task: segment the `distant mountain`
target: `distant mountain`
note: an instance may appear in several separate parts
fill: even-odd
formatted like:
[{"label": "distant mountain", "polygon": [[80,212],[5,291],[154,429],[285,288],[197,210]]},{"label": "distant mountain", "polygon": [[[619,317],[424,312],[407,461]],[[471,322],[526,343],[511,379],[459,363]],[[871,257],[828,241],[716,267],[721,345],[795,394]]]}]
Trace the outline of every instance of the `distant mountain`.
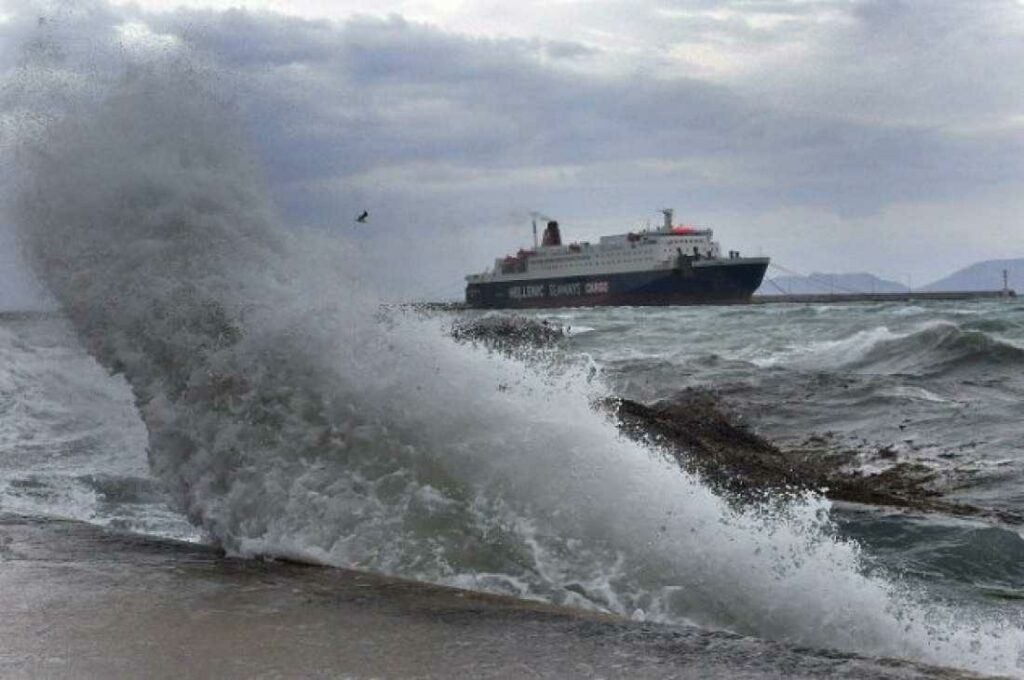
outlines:
[{"label": "distant mountain", "polygon": [[872,274],[864,273],[831,274],[823,273],[813,273],[808,276],[780,276],[765,280],[755,294],[760,295],[809,294],[890,292],[905,292],[908,286],[894,281],[882,279]]},{"label": "distant mountain", "polygon": [[925,286],[923,290],[936,291],[963,290],[998,290],[1003,288],[1003,269],[1007,270],[1009,287],[1024,295],[1024,258],[1012,259],[992,260],[975,263],[933,283]]}]

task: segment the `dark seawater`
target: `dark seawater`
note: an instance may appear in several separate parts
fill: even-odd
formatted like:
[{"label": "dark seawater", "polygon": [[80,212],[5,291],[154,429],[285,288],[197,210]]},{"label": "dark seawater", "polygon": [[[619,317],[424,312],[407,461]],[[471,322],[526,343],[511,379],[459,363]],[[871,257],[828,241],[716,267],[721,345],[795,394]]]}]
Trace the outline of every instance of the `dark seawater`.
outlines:
[{"label": "dark seawater", "polygon": [[[687,388],[710,389],[735,416],[778,445],[856,452],[854,467],[870,472],[898,462],[922,463],[932,469],[949,499],[1020,514],[1024,505],[1024,304],[1012,299],[999,301],[813,305],[790,304],[736,307],[655,309],[633,308],[571,310],[535,315],[570,327],[569,349],[590,356],[615,394],[645,401],[667,399]],[[842,505],[832,512],[841,533],[863,544],[872,560],[908,578],[975,600],[1017,600],[1024,597],[1024,545],[1019,526]]]},{"label": "dark seawater", "polygon": [[576,329],[572,349],[593,356],[616,393],[642,400],[666,399],[684,387],[710,387],[768,438],[781,444],[798,445],[815,435],[827,437],[831,447],[858,451],[866,465],[885,447],[902,460],[921,461],[964,484],[953,497],[993,507],[1020,510],[1024,496],[1020,490],[1024,465],[1024,431],[1019,422],[1024,410],[1024,305],[1012,299],[1004,301],[938,302],[919,304],[773,305],[726,308],[657,310],[627,309],[560,314],[557,320]]},{"label": "dark seawater", "polygon": [[616,393],[642,400],[663,399],[688,386],[711,387],[774,442],[797,444],[814,434],[830,436],[836,447],[849,447],[868,454],[888,446],[901,456],[931,463],[947,472],[964,474],[971,483],[963,498],[1018,509],[1024,497],[1013,492],[1022,475],[1024,431],[1018,424],[1024,387],[1024,305],[1012,299],[1005,301],[931,303],[921,304],[778,305],[660,310],[632,309],[597,310],[558,314],[558,322],[574,327],[573,349],[593,356]]}]

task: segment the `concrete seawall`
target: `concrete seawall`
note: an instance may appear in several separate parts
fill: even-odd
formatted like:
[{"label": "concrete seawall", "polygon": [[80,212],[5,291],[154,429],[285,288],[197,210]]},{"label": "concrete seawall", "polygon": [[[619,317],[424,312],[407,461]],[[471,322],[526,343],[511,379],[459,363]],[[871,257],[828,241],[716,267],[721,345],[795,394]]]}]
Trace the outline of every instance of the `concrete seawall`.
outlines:
[{"label": "concrete seawall", "polygon": [[603,614],[413,582],[374,574],[286,563],[225,558],[209,547],[115,532],[80,523],[0,514],[0,674],[3,678],[150,679],[207,678],[622,678],[706,678],[711,680],[832,677],[862,680],[968,678],[976,675],[909,662],[805,648],[692,627],[637,622]]}]

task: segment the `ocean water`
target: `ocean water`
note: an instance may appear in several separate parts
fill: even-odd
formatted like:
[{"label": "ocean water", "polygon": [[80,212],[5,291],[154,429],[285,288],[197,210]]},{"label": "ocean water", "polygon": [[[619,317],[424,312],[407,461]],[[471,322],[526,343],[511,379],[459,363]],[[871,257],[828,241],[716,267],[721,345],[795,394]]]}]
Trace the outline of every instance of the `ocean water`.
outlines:
[{"label": "ocean water", "polygon": [[[713,392],[727,411],[782,448],[810,448],[854,454],[852,467],[870,473],[899,462],[927,465],[948,500],[1018,516],[1024,506],[1024,427],[1020,424],[1024,397],[1024,303],[1011,299],[970,302],[950,302],[812,305],[780,304],[733,307],[656,309],[634,308],[567,310],[535,315],[569,327],[568,350],[591,359],[614,394],[646,402],[670,399],[689,388]],[[1024,594],[1024,542],[1016,523],[971,521],[943,516],[843,505],[831,510],[840,534],[864,545],[873,562],[932,588],[939,585],[969,599],[1016,599]]]},{"label": "ocean water", "polygon": [[601,610],[639,619],[694,624],[787,643],[918,660],[988,672],[1022,673],[1020,535],[1014,527],[838,507],[812,494],[764,507],[736,508],[656,449],[624,439],[592,402],[611,393],[653,400],[688,386],[710,387],[768,436],[784,443],[827,432],[837,446],[888,446],[969,480],[960,493],[978,502],[1015,509],[1020,436],[1021,308],[1013,304],[580,310],[545,314],[571,328],[571,338],[553,355],[513,359],[449,339],[443,318],[382,311],[374,292],[361,284],[360,261],[338,239],[296,228],[277,215],[233,108],[220,100],[202,72],[171,58],[82,89],[69,111],[33,121],[19,148],[18,178],[5,202],[33,268],[63,309],[59,316],[6,316],[0,322],[1,511],[71,517],[146,533],[209,542],[237,555],[288,557]]},{"label": "ocean water", "polygon": [[[982,670],[1015,671],[1024,577],[1024,542],[1016,526],[875,508],[830,505],[817,498],[795,505],[788,516],[743,517],[732,514],[694,480],[617,437],[585,404],[594,390],[651,401],[691,387],[714,390],[733,413],[782,445],[826,432],[836,432],[829,445],[862,449],[867,468],[877,447],[894,447],[902,460],[921,461],[965,482],[953,497],[1019,511],[1019,428],[1013,403],[1022,386],[1012,368],[1024,309],[1011,302],[933,303],[926,308],[862,305],[560,310],[532,314],[570,327],[570,336],[559,348],[523,365],[438,338],[477,370],[496,369],[477,394],[442,399],[469,420],[462,436],[426,432],[428,425],[452,426],[431,414],[398,444],[408,456],[371,479],[366,460],[338,467],[307,448],[285,490],[276,463],[266,464],[274,485],[243,469],[223,473],[272,495],[252,518],[263,523],[252,531],[244,509],[230,529],[192,517],[146,458],[152,446],[127,380],[102,368],[80,343],[71,323],[61,315],[4,315],[0,321],[0,447],[0,512],[65,517],[145,534],[226,545],[241,553],[283,555],[672,622],[691,622],[775,639],[932,661]],[[520,412],[475,414],[470,402],[497,397],[504,402],[511,391],[522,397]],[[488,421],[557,431],[557,448],[529,451],[538,439]],[[524,490],[518,482],[542,464],[566,495],[552,499],[531,475]],[[872,631],[891,616],[906,637],[887,647]],[[432,330],[435,320],[379,319],[384,338],[405,324]],[[636,546],[614,526],[621,521],[632,532],[657,522]],[[457,465],[495,466],[486,471],[439,470],[448,454]],[[422,400],[438,397],[419,376],[408,387]],[[642,455],[653,469],[636,470],[637,461],[609,459],[602,446],[619,456]],[[525,470],[507,461],[487,461],[490,454],[529,456]],[[804,628],[803,616],[819,625],[841,624],[819,635]],[[911,635],[917,615],[934,617]],[[695,537],[677,547],[675,530]],[[321,438],[323,425],[299,419]],[[475,452],[445,452],[445,442]],[[585,432],[570,421],[586,417]],[[582,507],[587,516],[562,518]],[[324,458],[342,454],[325,445]],[[431,447],[429,458],[411,449]],[[390,425],[388,413],[374,427]],[[576,410],[559,402],[577,399]]]}]

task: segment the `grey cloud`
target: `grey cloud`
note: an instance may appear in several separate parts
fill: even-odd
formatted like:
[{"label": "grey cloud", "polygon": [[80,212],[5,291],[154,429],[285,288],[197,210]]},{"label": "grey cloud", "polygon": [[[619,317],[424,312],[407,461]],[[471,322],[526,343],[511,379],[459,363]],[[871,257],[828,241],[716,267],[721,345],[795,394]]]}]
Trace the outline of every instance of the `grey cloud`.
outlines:
[{"label": "grey cloud", "polygon": [[753,77],[761,79],[761,90],[776,99],[801,97],[814,110],[855,117],[944,127],[974,125],[1019,112],[1024,104],[1024,93],[1018,85],[1024,77],[1024,7],[1012,0],[995,0],[983,4],[953,0],[938,0],[926,3],[867,0],[850,5],[848,20],[823,30],[808,43],[807,60],[801,67],[775,73],[756,72]]},{"label": "grey cloud", "polygon": [[256,13],[238,9],[230,9],[222,12],[209,11],[179,10],[171,14],[149,15],[147,23],[181,36],[194,46],[214,56],[225,66],[271,70],[292,65],[329,63],[336,52],[336,33],[332,24],[324,20],[309,20],[272,14]]},{"label": "grey cloud", "polygon": [[[830,206],[845,214],[871,213],[891,201],[928,198],[1020,177],[1020,137],[1013,132],[973,138],[945,134],[936,127],[850,121],[839,115],[787,113],[730,88],[694,80],[639,72],[627,78],[590,75],[544,63],[532,41],[473,39],[393,17],[385,20],[363,18],[336,25],[233,12],[206,23],[179,12],[166,30],[185,19],[192,40],[250,76],[256,91],[246,102],[257,136],[274,162],[270,171],[277,182],[294,183],[330,176],[341,179],[385,165],[448,163],[478,168],[583,165],[655,158],[673,162],[712,156],[736,170],[732,187],[710,187],[723,200],[736,199],[765,205],[808,204]],[[311,44],[309,49],[288,48],[288,64],[249,45],[264,45],[271,37],[283,45]]]},{"label": "grey cloud", "polygon": [[555,59],[562,59],[575,60],[584,59],[598,55],[601,51],[593,47],[577,43],[562,41],[547,41],[540,43],[540,47],[548,57]]}]

